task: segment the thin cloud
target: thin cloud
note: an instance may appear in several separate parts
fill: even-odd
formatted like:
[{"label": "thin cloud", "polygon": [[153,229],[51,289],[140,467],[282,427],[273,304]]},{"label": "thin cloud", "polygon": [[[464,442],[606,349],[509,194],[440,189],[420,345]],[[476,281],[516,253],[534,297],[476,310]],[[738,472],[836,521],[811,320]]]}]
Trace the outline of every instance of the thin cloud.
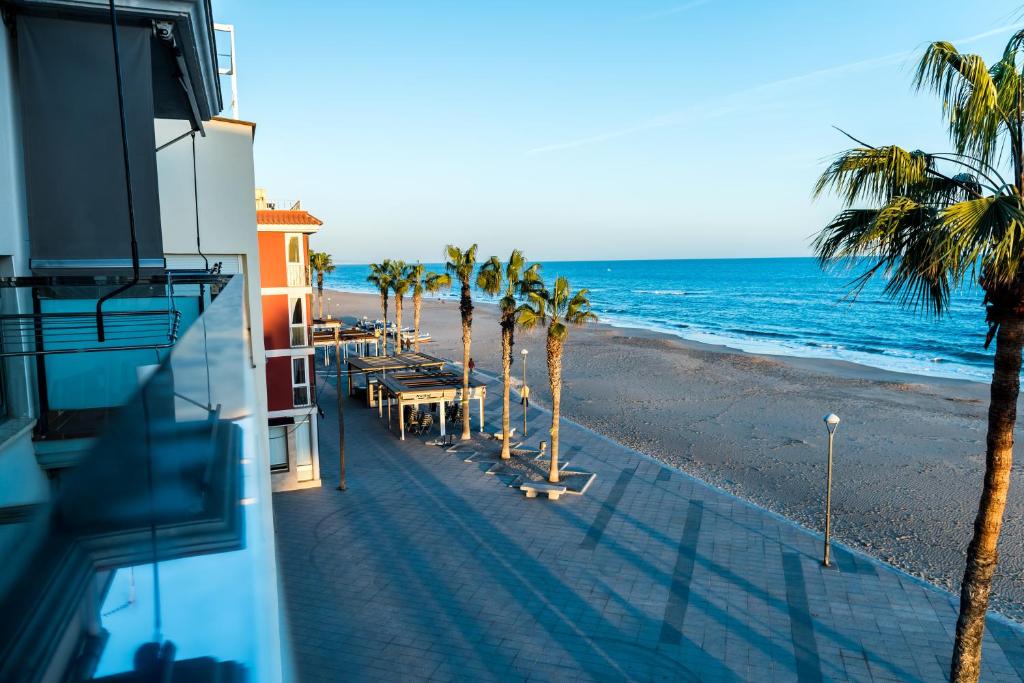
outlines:
[{"label": "thin cloud", "polygon": [[[632,126],[616,129],[561,143],[550,144],[529,149],[526,154],[531,156],[593,145],[642,132],[676,125],[699,118],[715,118],[742,109],[740,105],[725,106],[717,103],[777,89],[822,77],[875,69],[881,66],[900,63],[915,54],[917,50],[907,50],[887,55],[816,70],[795,76],[770,81],[699,103],[684,110],[661,116]],[[957,45],[967,45],[989,37],[1024,27],[1023,21],[950,41]],[[702,4],[711,0],[696,0]]]},{"label": "thin cloud", "polygon": [[709,3],[713,0],[693,0],[687,3],[640,17],[644,20],[666,17],[679,14]]}]

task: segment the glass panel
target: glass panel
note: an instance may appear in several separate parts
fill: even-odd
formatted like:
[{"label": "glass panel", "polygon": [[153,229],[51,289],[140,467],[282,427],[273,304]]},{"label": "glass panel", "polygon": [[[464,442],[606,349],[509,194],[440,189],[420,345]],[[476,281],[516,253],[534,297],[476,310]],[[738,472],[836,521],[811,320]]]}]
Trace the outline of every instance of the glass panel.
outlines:
[{"label": "glass panel", "polygon": [[269,438],[270,444],[270,463],[271,469],[288,469],[288,439],[289,435],[287,426],[275,426],[269,428],[270,434]]},{"label": "glass panel", "polygon": [[299,236],[288,236],[288,263],[300,263],[300,251]]},{"label": "glass panel", "polygon": [[292,362],[293,366],[293,385],[302,385],[307,384],[306,376],[307,362],[305,356],[300,358],[293,358]]},{"label": "glass panel", "polygon": [[310,420],[312,416],[306,416],[302,418],[296,418],[299,422],[294,426],[296,474],[298,481],[310,481],[313,477],[312,452]]},{"label": "glass panel", "polygon": [[233,277],[143,385],[110,417],[109,424],[82,463],[63,472],[53,500],[38,514],[5,524],[0,539],[0,557],[5,558],[5,580],[0,585],[0,643],[4,643],[0,680],[20,680],[19,672],[34,671],[45,660],[52,680],[77,680],[81,663],[64,645],[101,633],[106,637],[88,641],[97,677],[119,675],[134,680],[136,663],[154,640],[174,645],[176,662],[200,662],[226,676],[241,666],[251,681],[280,679],[281,613],[265,608],[269,600],[276,604],[277,580],[269,495],[265,498],[267,446],[246,333],[243,277]]},{"label": "glass panel", "polygon": [[290,304],[291,312],[291,324],[304,324],[303,308],[301,299],[296,298],[291,300]]},{"label": "glass panel", "polygon": [[293,326],[291,329],[291,347],[303,347],[307,345],[306,340],[306,328],[303,326]]},{"label": "glass panel", "polygon": [[293,405],[296,407],[301,407],[309,404],[309,398],[308,387],[293,387]]}]

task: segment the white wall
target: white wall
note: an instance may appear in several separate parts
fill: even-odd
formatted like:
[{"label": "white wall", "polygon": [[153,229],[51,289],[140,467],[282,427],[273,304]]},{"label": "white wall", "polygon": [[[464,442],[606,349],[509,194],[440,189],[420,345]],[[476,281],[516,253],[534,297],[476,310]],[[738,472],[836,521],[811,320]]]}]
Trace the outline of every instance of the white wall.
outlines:
[{"label": "white wall", "polygon": [[[279,603],[269,461],[266,378],[255,201],[255,183],[253,159],[253,125],[230,120],[214,120],[205,123],[206,137],[195,136],[195,177],[193,173],[193,149],[191,137],[187,137],[157,152],[159,195],[164,251],[170,268],[201,268],[205,265],[198,253],[196,238],[196,207],[193,179],[197,177],[200,243],[211,264],[222,260],[224,273],[244,273],[252,375],[258,406],[252,425],[256,438],[247,441],[246,456],[252,466],[246,468],[255,479],[246,489],[257,514],[251,508],[246,516],[260,519],[258,533],[262,543],[265,577],[272,577],[268,585],[273,586],[260,605],[263,615],[281,615]],[[277,645],[262,653],[265,667],[282,671],[282,643],[286,635],[280,631],[283,620],[273,620],[276,631],[270,638]],[[155,126],[158,147],[187,131],[187,124],[179,121],[157,120]]]}]

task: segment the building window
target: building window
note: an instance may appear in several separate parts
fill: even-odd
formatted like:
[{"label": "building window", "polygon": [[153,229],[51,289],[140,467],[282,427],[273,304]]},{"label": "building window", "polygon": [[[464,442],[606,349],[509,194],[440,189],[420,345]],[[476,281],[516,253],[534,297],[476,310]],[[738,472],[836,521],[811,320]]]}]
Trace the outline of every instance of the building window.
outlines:
[{"label": "building window", "polygon": [[294,433],[295,443],[296,480],[300,482],[312,480],[314,478],[312,456],[312,448],[310,423],[312,416],[308,415],[303,418],[295,418],[302,420],[296,424]]},{"label": "building window", "polygon": [[289,468],[288,451],[289,429],[287,425],[269,427],[270,455],[270,466],[272,471],[286,470]]},{"label": "building window", "polygon": [[290,338],[292,347],[303,347],[307,346],[307,327],[305,321],[305,301],[303,297],[289,298],[290,324]]},{"label": "building window", "polygon": [[292,287],[307,286],[308,282],[306,277],[307,265],[303,256],[303,252],[301,240],[301,235],[295,234],[287,234],[285,238],[286,242],[286,253],[288,286]]},{"label": "building window", "polygon": [[295,358],[292,359],[293,404],[296,408],[310,405],[308,373],[308,361],[306,356]]}]

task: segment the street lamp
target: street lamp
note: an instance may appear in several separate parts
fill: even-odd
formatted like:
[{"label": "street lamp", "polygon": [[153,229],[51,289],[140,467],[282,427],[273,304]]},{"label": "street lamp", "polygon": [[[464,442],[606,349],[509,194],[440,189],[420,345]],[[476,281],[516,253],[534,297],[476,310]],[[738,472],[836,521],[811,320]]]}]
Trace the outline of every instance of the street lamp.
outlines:
[{"label": "street lamp", "polygon": [[524,440],[528,436],[527,429],[527,411],[529,392],[526,375],[528,350],[525,348],[521,350],[523,369],[523,381],[521,395],[522,395],[523,417],[523,436]]},{"label": "street lamp", "polygon": [[832,412],[823,418],[828,432],[827,488],[826,488],[825,533],[823,567],[830,567],[830,509],[832,478],[833,446],[834,434],[840,422],[840,418]]}]

